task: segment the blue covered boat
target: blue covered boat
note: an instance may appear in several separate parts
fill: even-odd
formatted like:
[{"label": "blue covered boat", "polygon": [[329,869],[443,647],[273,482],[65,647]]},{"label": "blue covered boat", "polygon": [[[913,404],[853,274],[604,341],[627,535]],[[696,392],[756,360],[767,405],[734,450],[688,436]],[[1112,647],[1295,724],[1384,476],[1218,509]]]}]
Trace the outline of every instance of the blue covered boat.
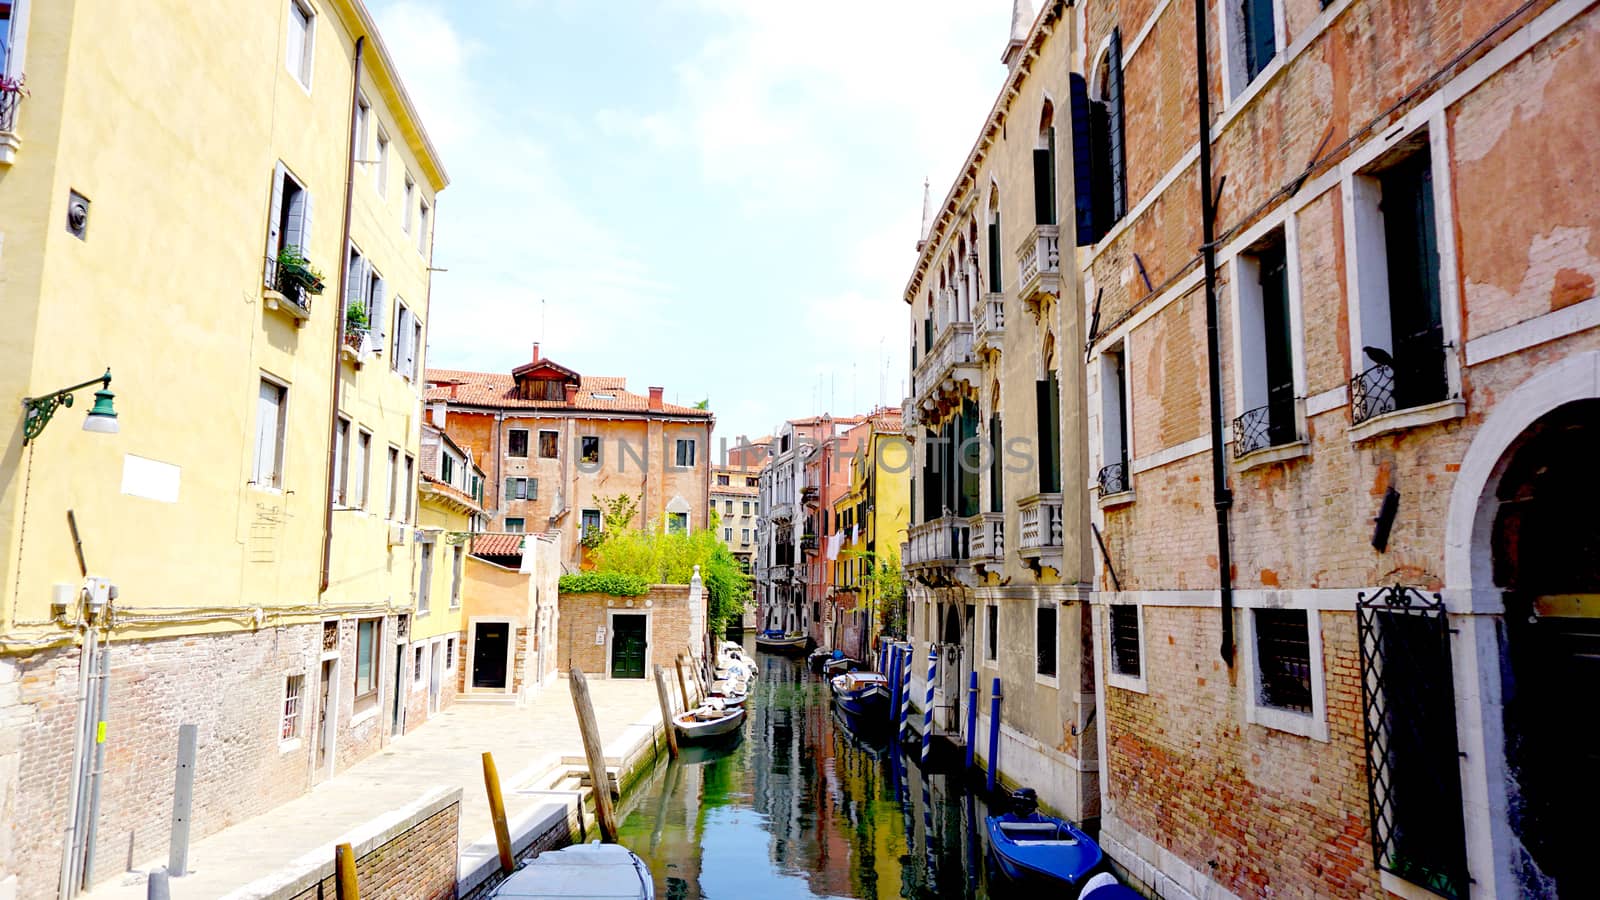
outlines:
[{"label": "blue covered boat", "polygon": [[1077,889],[1102,862],[1102,850],[1088,835],[1064,820],[1037,813],[1033,791],[1024,789],[1014,795],[1019,810],[985,818],[991,853],[1003,873],[1013,881],[1064,886]]},{"label": "blue covered boat", "polygon": [[881,674],[869,672],[851,672],[834,676],[829,683],[835,700],[841,710],[863,721],[877,721],[887,719],[890,689],[887,679]]}]

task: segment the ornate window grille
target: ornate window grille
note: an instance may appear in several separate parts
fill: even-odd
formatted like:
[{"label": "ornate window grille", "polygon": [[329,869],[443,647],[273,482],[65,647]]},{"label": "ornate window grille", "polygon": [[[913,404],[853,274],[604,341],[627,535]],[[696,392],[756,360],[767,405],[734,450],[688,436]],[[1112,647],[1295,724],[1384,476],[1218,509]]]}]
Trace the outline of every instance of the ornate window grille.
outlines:
[{"label": "ornate window grille", "polygon": [[1379,364],[1369,368],[1352,379],[1350,388],[1351,398],[1352,424],[1359,424],[1375,416],[1396,411],[1394,370],[1391,366]]},{"label": "ornate window grille", "polygon": [[1103,496],[1125,492],[1131,489],[1127,474],[1127,463],[1118,462],[1106,466],[1101,469],[1097,478],[1101,495]]},{"label": "ornate window grille", "polygon": [[1469,894],[1448,618],[1440,595],[1426,596],[1414,588],[1395,585],[1370,596],[1358,594],[1357,609],[1368,786],[1375,866],[1447,898],[1463,898]]}]

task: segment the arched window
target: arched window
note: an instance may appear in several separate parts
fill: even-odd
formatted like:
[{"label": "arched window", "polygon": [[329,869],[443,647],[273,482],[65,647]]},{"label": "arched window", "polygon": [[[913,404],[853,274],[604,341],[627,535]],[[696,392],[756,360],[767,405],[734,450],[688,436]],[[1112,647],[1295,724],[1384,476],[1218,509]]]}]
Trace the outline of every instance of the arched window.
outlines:
[{"label": "arched window", "polygon": [[1077,245],[1082,246],[1095,243],[1126,214],[1128,203],[1125,166],[1121,31],[1114,28],[1107,45],[1092,70],[1092,84],[1075,74],[1071,78],[1073,117],[1073,148],[1075,175]]},{"label": "arched window", "polygon": [[1053,104],[1047,99],[1043,104],[1038,138],[1033,153],[1033,170],[1035,195],[1036,225],[1056,225],[1055,146],[1055,130],[1053,120]]},{"label": "arched window", "polygon": [[1001,235],[1001,222],[998,187],[991,181],[989,195],[987,233],[988,255],[988,291],[997,293],[1003,291],[1000,245]]}]

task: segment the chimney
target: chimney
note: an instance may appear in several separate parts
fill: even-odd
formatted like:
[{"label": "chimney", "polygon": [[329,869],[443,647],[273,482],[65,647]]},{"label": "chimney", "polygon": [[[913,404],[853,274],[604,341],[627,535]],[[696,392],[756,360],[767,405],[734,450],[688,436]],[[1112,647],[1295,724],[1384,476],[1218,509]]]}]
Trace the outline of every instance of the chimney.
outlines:
[{"label": "chimney", "polygon": [[446,426],[447,410],[447,403],[441,401],[431,404],[430,408],[432,425],[443,430]]},{"label": "chimney", "polygon": [[579,388],[579,385],[572,383],[568,383],[564,385],[565,395],[565,401],[568,406],[576,405],[575,404]]},{"label": "chimney", "polygon": [[664,388],[653,386],[649,388],[649,398],[648,407],[649,411],[663,411],[663,398]]},{"label": "chimney", "polygon": [[540,351],[538,342],[534,342],[532,345],[532,352],[531,363],[537,363],[540,361]]},{"label": "chimney", "polygon": [[1014,0],[1010,36],[1001,60],[1010,68],[1014,68],[1021,57],[1021,53],[1036,16],[1029,0]]}]

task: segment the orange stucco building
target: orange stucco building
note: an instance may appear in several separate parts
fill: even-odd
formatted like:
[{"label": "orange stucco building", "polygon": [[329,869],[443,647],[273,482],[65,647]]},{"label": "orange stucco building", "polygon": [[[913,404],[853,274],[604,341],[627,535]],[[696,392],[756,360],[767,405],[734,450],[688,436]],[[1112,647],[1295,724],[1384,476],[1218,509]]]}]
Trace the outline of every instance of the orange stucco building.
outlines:
[{"label": "orange stucco building", "polygon": [[433,421],[482,462],[488,479],[483,501],[494,531],[561,532],[564,569],[575,570],[583,563],[583,534],[602,528],[604,499],[628,494],[638,499],[637,527],[706,528],[713,416],[709,411],[663,402],[663,387],[650,387],[646,396],[628,392],[624,378],[584,375],[541,356],[536,343],[530,361],[505,374],[429,368],[426,398]]}]

